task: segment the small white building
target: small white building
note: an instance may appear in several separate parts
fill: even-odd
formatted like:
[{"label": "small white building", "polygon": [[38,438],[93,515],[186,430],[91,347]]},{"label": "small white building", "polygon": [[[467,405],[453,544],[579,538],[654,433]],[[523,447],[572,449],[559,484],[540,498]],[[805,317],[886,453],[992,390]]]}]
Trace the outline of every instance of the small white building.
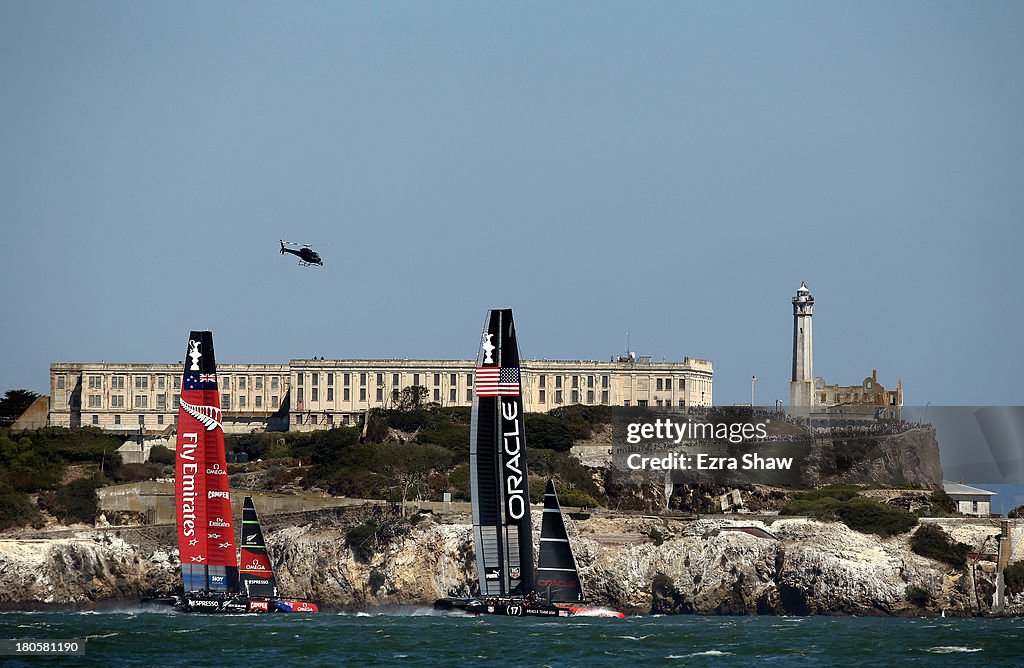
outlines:
[{"label": "small white building", "polygon": [[943,490],[956,502],[956,510],[962,514],[988,518],[991,514],[991,499],[997,493],[959,483],[943,481]]}]

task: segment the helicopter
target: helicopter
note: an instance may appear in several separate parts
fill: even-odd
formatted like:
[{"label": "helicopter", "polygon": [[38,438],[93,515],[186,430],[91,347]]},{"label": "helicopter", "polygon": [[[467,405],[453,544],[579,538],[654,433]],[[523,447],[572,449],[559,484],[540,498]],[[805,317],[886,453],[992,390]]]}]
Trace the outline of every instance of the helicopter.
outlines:
[{"label": "helicopter", "polygon": [[[318,253],[312,249],[310,244],[300,244],[296,242],[287,242],[279,240],[281,245],[280,250],[281,255],[287,253],[295,255],[299,258],[299,264],[302,266],[311,266],[309,265],[323,266],[323,262]],[[285,244],[302,247],[298,249],[287,248]]]}]

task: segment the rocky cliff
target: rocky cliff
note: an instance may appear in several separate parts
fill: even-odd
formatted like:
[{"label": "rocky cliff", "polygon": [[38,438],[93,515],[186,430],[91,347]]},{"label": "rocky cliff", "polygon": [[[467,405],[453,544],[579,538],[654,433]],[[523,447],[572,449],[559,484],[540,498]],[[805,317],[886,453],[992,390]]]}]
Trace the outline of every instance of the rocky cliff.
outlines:
[{"label": "rocky cliff", "polygon": [[[803,519],[779,519],[771,523],[718,519],[690,521],[634,517],[595,517],[568,522],[590,601],[634,612],[726,614],[981,614],[990,610],[994,574],[984,562],[958,571],[910,552],[907,536],[884,539],[855,532],[843,525]],[[346,543],[347,531],[370,515],[333,510],[263,518],[269,544],[285,592],[313,597],[332,607],[354,609],[383,605],[427,605],[442,595],[470,595],[475,572],[470,526],[457,518],[440,521],[428,516],[398,535],[357,554]],[[0,608],[30,605],[87,606],[120,601],[131,605],[142,596],[172,589],[178,576],[172,527],[68,531],[54,538],[0,539]],[[908,587],[917,590],[916,604],[908,598]],[[1015,605],[1008,612],[1021,612],[1024,605]]]}]

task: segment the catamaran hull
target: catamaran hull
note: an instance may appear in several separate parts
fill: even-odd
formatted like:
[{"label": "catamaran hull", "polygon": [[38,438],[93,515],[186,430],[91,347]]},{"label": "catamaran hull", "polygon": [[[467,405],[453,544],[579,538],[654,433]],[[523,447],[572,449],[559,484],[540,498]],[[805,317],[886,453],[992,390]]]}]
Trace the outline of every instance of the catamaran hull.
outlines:
[{"label": "catamaran hull", "polygon": [[175,598],[173,605],[176,610],[188,613],[226,614],[275,613],[314,613],[319,612],[319,606],[313,602],[293,599],[249,598],[244,596],[222,597],[188,595]]},{"label": "catamaran hull", "polygon": [[593,608],[584,606],[551,604],[541,601],[512,598],[507,599],[446,598],[435,601],[434,609],[443,612],[461,612],[478,615],[490,615],[520,617],[572,617],[579,616],[625,618],[623,613],[605,608]]}]

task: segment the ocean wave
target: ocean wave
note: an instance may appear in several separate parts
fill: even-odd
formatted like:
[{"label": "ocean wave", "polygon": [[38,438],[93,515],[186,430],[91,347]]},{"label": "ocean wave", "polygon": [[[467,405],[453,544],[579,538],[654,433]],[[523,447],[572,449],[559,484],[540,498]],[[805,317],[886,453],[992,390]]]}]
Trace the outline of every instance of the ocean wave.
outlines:
[{"label": "ocean wave", "polygon": [[927,650],[929,652],[939,654],[964,653],[974,653],[983,651],[983,648],[971,648],[963,646],[936,646],[938,647],[933,647]]},{"label": "ocean wave", "polygon": [[684,655],[669,655],[664,658],[669,659],[683,659],[704,656],[726,656],[735,654],[732,652],[716,650],[707,650],[705,651],[697,652]]},{"label": "ocean wave", "polygon": [[639,637],[630,635],[621,635],[615,636],[616,638],[634,640],[638,641],[648,639],[646,638],[654,637],[654,634],[647,634]]}]

